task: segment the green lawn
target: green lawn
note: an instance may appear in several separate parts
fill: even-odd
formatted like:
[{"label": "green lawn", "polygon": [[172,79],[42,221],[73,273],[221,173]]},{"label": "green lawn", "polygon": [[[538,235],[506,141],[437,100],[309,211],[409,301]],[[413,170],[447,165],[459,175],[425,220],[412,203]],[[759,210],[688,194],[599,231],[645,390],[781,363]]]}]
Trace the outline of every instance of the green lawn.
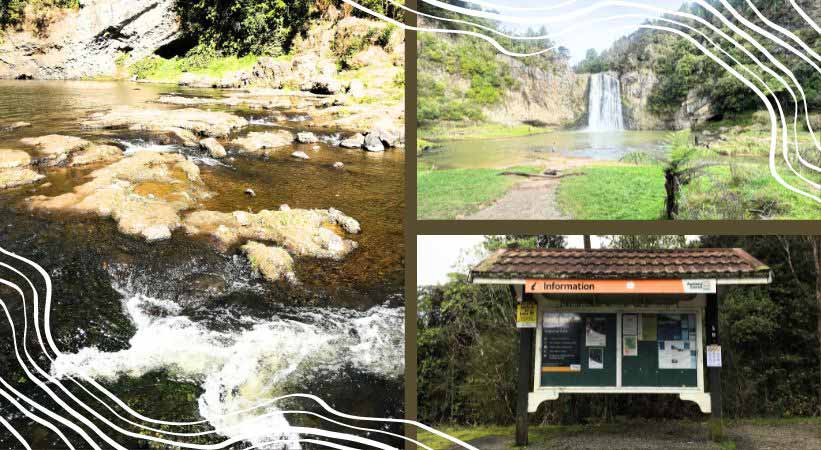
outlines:
[{"label": "green lawn", "polygon": [[[522,178],[498,175],[501,170],[495,169],[453,169],[451,170],[421,170],[417,172],[417,217],[422,220],[452,220],[458,216],[472,213],[478,211],[480,207],[500,197],[515,184],[522,181]],[[538,173],[540,169],[532,167],[521,167],[512,169],[532,173]]]},{"label": "green lawn", "polygon": [[561,208],[577,220],[653,220],[661,218],[664,210],[665,191],[664,186],[664,176],[659,165],[640,165],[638,166],[608,166],[588,167],[580,170],[585,175],[563,178],[557,193],[557,199]]}]

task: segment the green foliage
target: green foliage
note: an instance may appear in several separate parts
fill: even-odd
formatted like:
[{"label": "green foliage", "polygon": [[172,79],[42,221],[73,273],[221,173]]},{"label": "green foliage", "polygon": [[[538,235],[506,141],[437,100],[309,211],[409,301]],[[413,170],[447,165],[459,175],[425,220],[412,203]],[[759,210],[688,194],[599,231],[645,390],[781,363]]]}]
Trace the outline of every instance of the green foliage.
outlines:
[{"label": "green foliage", "polygon": [[584,59],[575,66],[576,73],[600,73],[609,70],[608,63],[604,57],[599,56],[595,49],[589,49],[586,54]]},{"label": "green foliage", "polygon": [[[0,0],[0,29],[10,26],[15,26],[21,24],[26,18],[26,6],[31,5],[36,14],[41,11],[51,8],[77,8],[81,5],[79,0]],[[37,20],[37,16],[33,19]]]}]

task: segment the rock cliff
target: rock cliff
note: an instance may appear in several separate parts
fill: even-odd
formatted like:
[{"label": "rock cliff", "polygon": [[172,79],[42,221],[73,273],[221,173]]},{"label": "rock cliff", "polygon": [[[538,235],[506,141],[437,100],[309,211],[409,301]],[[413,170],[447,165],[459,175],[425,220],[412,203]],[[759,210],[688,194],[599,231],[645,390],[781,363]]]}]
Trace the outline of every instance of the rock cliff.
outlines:
[{"label": "rock cliff", "polygon": [[503,101],[483,111],[486,118],[493,122],[508,124],[527,123],[535,123],[559,126],[574,126],[586,120],[589,74],[576,74],[568,67],[557,68],[553,71],[546,71],[536,67],[528,66],[518,59],[500,55],[498,57],[509,69],[509,73],[516,82],[514,88],[505,92]]},{"label": "rock cliff", "polygon": [[132,61],[145,57],[164,45],[173,41],[179,36],[179,22],[174,10],[174,0],[81,0],[79,9],[55,10],[49,15],[45,27],[27,23],[19,30],[8,30],[0,39],[0,78],[71,79],[102,76],[116,76],[118,71],[118,59],[123,62],[124,55]]}]

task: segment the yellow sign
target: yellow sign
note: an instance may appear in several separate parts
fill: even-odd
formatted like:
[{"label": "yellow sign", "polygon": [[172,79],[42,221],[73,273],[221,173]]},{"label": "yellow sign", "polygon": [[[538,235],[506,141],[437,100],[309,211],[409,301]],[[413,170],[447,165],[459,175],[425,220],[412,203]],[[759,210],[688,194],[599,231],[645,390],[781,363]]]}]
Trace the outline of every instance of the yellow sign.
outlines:
[{"label": "yellow sign", "polygon": [[538,319],[537,304],[530,302],[526,302],[517,304],[517,328],[536,328]]}]

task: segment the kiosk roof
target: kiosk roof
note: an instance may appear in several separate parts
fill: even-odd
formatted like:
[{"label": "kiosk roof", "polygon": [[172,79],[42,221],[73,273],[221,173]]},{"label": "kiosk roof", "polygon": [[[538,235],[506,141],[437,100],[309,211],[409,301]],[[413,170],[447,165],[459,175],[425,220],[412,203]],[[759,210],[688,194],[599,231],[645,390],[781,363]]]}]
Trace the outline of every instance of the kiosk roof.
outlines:
[{"label": "kiosk roof", "polygon": [[473,268],[470,275],[472,280],[483,279],[506,280],[529,279],[677,279],[695,278],[702,279],[755,279],[770,278],[770,268],[740,248],[708,249],[692,249],[631,250],[613,249],[584,250],[580,249],[513,249],[499,250]]}]

